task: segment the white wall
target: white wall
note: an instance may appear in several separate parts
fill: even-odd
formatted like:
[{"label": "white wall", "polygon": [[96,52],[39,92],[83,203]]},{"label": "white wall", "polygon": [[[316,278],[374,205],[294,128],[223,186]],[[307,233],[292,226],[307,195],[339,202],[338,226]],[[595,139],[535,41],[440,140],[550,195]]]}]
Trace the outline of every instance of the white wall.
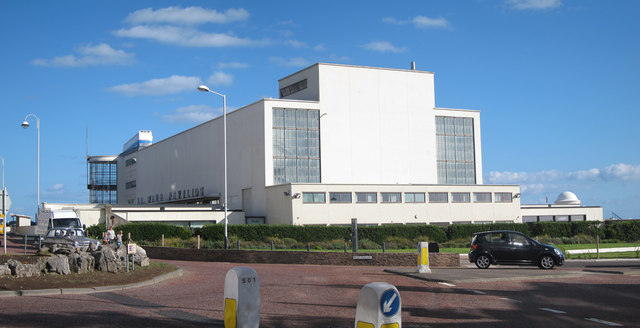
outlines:
[{"label": "white wall", "polygon": [[[268,217],[270,221],[275,219],[279,223],[287,223],[282,216],[291,215],[294,224],[350,224],[352,218],[358,218],[358,222],[362,224],[382,224],[393,223],[414,224],[501,221],[522,222],[520,214],[520,198],[513,198],[511,203],[496,203],[493,194],[499,192],[507,192],[513,195],[520,193],[520,187],[515,185],[354,185],[332,184],[294,184],[268,188],[269,209]],[[318,204],[303,203],[303,196],[297,199],[283,195],[283,191],[288,191],[286,186],[290,186],[290,195],[307,192],[325,192],[327,202]],[[352,192],[352,203],[331,203],[329,199],[329,192]],[[377,203],[357,203],[355,192],[376,192],[378,196]],[[382,203],[381,192],[402,192],[403,203]],[[405,192],[425,192],[425,203],[404,203]],[[429,203],[428,192],[449,192],[449,201],[445,203]],[[452,203],[451,192],[471,192],[471,203]],[[492,197],[492,203],[473,203],[473,192],[492,192]]]}]

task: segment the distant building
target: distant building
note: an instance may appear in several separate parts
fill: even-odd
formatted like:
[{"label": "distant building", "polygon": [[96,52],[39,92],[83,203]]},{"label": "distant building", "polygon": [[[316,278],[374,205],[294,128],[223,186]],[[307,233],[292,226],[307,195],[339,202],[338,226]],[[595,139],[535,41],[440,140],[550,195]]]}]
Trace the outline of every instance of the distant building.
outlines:
[{"label": "distant building", "polygon": [[[435,108],[434,76],[431,72],[318,63],[279,80],[280,99],[262,99],[227,114],[228,188],[228,208],[235,213],[228,219],[232,224],[253,223],[308,225],[343,225],[358,217],[359,224],[427,224],[523,222],[519,185],[484,185],[482,179],[482,161],[480,112],[476,110]],[[220,210],[224,189],[223,118],[219,117],[151,145],[139,143],[131,148],[131,141],[125,145],[124,152],[117,156],[117,205],[125,207],[187,204],[210,205],[213,211]],[[602,220],[602,211],[584,211],[572,204],[574,219]]]}]

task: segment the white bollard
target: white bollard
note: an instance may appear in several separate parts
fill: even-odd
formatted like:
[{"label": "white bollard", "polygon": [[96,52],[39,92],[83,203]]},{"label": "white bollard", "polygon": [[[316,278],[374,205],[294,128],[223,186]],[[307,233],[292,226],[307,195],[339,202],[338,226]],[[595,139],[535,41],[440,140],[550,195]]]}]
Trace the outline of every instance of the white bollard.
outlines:
[{"label": "white bollard", "polygon": [[255,328],[259,327],[260,313],[260,296],[258,275],[254,269],[247,267],[235,267],[228,271],[225,278],[224,297],[224,322],[225,328]]},{"label": "white bollard", "polygon": [[359,294],[356,313],[355,328],[401,328],[401,300],[400,295],[396,287],[390,284],[382,282],[375,282],[366,285],[362,288]]},{"label": "white bollard", "polygon": [[417,272],[420,273],[431,273],[431,269],[429,267],[429,261],[428,242],[419,242],[418,245],[418,257]]}]

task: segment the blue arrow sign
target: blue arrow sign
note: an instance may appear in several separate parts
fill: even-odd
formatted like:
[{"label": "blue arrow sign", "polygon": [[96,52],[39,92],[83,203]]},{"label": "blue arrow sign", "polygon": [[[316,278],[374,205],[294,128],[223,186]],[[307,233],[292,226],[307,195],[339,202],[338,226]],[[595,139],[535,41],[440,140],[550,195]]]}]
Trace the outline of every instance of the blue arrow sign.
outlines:
[{"label": "blue arrow sign", "polygon": [[395,289],[387,289],[382,295],[380,302],[380,309],[383,315],[389,317],[393,316],[397,313],[400,308],[400,297],[398,293]]}]

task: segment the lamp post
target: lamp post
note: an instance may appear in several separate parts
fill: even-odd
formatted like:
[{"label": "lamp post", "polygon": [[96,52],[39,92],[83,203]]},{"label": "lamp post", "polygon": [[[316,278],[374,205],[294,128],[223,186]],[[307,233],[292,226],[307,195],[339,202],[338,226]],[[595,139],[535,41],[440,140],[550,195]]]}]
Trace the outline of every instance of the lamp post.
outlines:
[{"label": "lamp post", "polygon": [[196,88],[200,91],[213,93],[222,97],[223,99],[223,126],[224,160],[224,196],[223,200],[224,216],[224,243],[225,249],[228,249],[228,231],[227,202],[228,187],[227,164],[227,137],[226,100],[226,95],[224,95],[209,89],[206,85],[201,85]]},{"label": "lamp post", "polygon": [[30,124],[27,120],[30,116],[34,117],[36,120],[37,126],[36,124],[37,130],[37,209],[39,209],[40,203],[40,196],[39,198],[40,192],[40,137],[40,120],[37,115],[32,114],[28,114],[21,125],[24,129],[28,128]]},{"label": "lamp post", "polygon": [[6,248],[6,231],[7,227],[6,220],[6,194],[4,176],[4,159],[1,155],[0,158],[2,162],[2,203],[3,233],[3,243],[4,253],[5,255],[7,251]]}]

